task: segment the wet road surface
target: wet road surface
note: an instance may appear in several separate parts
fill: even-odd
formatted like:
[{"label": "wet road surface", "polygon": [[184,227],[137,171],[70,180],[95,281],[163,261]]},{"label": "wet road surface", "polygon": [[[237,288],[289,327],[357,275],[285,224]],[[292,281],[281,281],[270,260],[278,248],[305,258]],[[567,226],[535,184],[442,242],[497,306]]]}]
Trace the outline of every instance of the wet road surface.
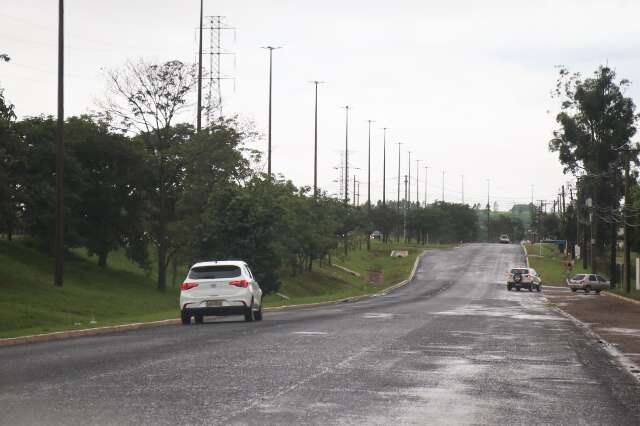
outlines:
[{"label": "wet road surface", "polygon": [[504,280],[508,267],[522,263],[519,246],[474,244],[451,250],[427,252],[412,283],[392,293],[356,302],[294,311],[265,313],[264,322],[248,324],[231,318],[195,326],[171,326],[53,342],[0,348],[0,424],[389,424],[640,424],[640,388],[633,378],[616,365],[603,348],[586,336],[576,325],[548,307],[541,293],[507,292]]}]

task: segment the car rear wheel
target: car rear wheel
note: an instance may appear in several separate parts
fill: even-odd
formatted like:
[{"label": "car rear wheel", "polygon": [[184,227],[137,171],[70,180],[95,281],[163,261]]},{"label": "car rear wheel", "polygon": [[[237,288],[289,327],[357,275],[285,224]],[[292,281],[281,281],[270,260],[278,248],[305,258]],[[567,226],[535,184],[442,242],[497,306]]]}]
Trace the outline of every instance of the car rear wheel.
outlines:
[{"label": "car rear wheel", "polygon": [[594,291],[598,294],[602,291],[598,289],[599,290]]},{"label": "car rear wheel", "polygon": [[254,317],[253,304],[253,300],[252,300],[249,307],[248,308],[244,315],[245,319],[246,322],[250,322],[254,321],[255,315]]},{"label": "car rear wheel", "polygon": [[533,284],[530,284],[528,289],[530,293],[531,292],[533,291]]},{"label": "car rear wheel", "polygon": [[510,291],[512,290],[512,285],[510,284],[507,285],[507,290]]},{"label": "car rear wheel", "polygon": [[183,325],[190,325],[191,323],[191,316],[183,311],[181,311],[181,321]]},{"label": "car rear wheel", "polygon": [[572,293],[573,292],[577,292],[577,288],[571,288]]},{"label": "car rear wheel", "polygon": [[516,290],[519,291],[522,289],[520,287],[516,287]]},{"label": "car rear wheel", "polygon": [[263,317],[262,307],[262,303],[259,308],[259,310],[254,313],[254,317],[256,321],[262,321]]},{"label": "car rear wheel", "polygon": [[196,325],[197,324],[202,324],[204,319],[204,316],[200,314],[201,315],[196,315],[194,316]]},{"label": "car rear wheel", "polygon": [[536,289],[538,291],[536,292],[541,292],[541,285],[538,285]]}]

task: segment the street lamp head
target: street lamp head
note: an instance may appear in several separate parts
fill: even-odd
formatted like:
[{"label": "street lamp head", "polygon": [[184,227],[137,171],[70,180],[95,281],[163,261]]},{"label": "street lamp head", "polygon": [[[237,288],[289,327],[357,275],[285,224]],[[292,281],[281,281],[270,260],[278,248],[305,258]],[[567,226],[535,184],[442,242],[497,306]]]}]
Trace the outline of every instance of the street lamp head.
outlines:
[{"label": "street lamp head", "polygon": [[282,48],[282,46],[262,46],[261,48],[270,50],[274,50]]}]

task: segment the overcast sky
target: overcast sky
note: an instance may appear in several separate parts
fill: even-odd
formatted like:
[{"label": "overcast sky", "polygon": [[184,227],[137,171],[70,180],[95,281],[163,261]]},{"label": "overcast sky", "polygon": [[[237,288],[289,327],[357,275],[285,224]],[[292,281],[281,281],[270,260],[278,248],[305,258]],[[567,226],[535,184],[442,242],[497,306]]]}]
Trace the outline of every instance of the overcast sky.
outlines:
[{"label": "overcast sky", "polygon": [[[445,170],[445,200],[460,202],[462,174],[466,203],[486,202],[487,179],[491,179],[491,198],[504,210],[516,202],[529,203],[533,183],[535,199],[553,199],[560,186],[570,180],[547,147],[555,122],[559,102],[549,96],[557,77],[558,63],[587,74],[606,62],[622,76],[636,83],[640,72],[639,26],[640,2],[607,0],[544,1],[490,0],[405,1],[205,0],[205,15],[224,15],[237,34],[230,32],[222,39],[226,48],[236,53],[235,67],[232,57],[223,58],[223,71],[237,80],[223,82],[224,111],[252,121],[265,136],[252,147],[266,151],[268,75],[268,54],[259,46],[272,45],[284,47],[274,52],[273,101],[273,172],[284,174],[298,185],[313,185],[313,87],[308,80],[325,80],[319,91],[319,185],[332,194],[338,192],[338,167],[345,140],[344,105],[351,105],[349,133],[350,157],[357,179],[361,181],[361,202],[366,201],[367,161],[367,119],[376,120],[372,132],[372,200],[382,195],[382,127],[387,127],[387,198],[396,199],[398,142],[402,142],[402,175],[407,173],[407,150],[412,151],[412,200],[416,191],[416,159],[420,160],[420,200],[424,200],[424,166],[428,166],[428,200],[442,199],[442,171]],[[156,61],[176,59],[192,62],[195,58],[199,0],[112,0],[106,1],[66,0],[66,115],[75,115],[96,109],[96,100],[105,95],[104,69],[120,67],[125,60],[141,57]],[[12,56],[10,64],[0,64],[0,83],[20,116],[56,113],[57,2],[40,0],[3,0],[0,12],[0,51]],[[628,93],[637,100],[637,83]]]}]

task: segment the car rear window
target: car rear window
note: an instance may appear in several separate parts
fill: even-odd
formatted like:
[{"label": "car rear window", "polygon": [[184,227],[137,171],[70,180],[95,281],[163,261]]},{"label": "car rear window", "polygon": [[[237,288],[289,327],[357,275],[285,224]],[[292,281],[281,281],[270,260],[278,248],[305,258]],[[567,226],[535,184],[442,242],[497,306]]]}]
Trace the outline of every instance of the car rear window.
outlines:
[{"label": "car rear window", "polygon": [[518,273],[523,274],[527,274],[529,273],[527,269],[515,268],[511,270],[511,273],[514,274]]},{"label": "car rear window", "polygon": [[233,265],[211,265],[209,266],[205,266],[193,267],[190,271],[188,277],[192,279],[212,279],[229,278],[233,278],[241,276],[241,271],[240,267]]}]

